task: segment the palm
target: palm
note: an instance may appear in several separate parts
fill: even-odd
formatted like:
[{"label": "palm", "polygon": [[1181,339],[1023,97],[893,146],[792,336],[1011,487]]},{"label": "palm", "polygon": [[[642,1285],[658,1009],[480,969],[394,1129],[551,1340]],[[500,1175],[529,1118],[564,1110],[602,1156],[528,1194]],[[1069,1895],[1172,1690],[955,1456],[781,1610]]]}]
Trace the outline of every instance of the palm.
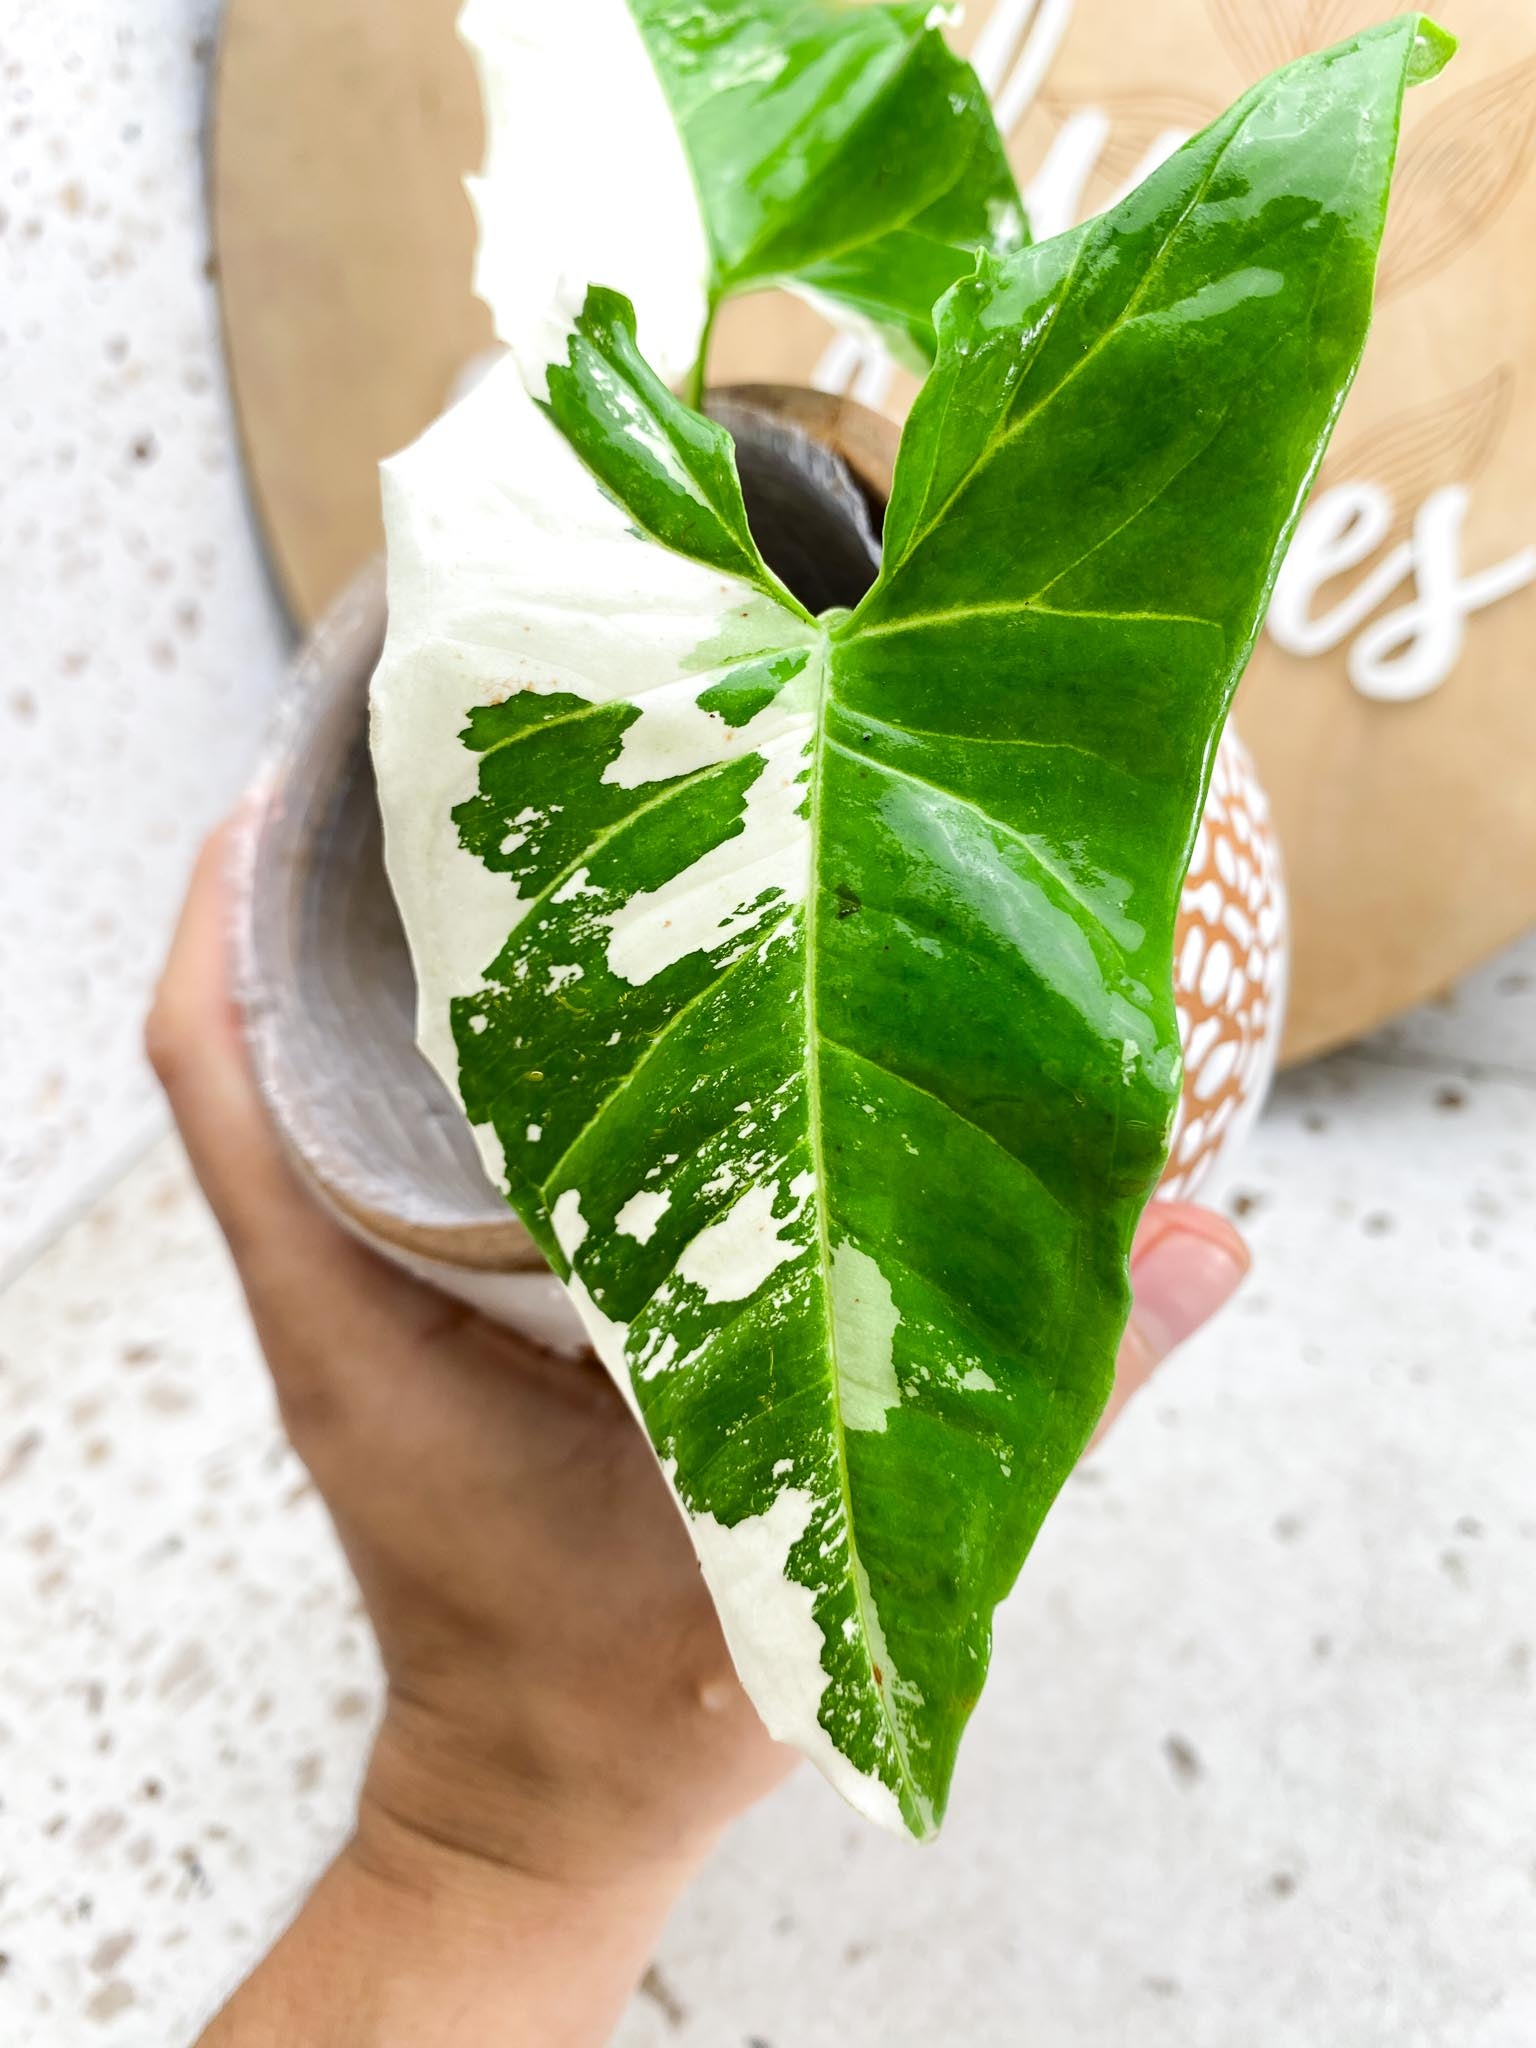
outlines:
[{"label": "palm", "polygon": [[[784,1775],[794,1759],[769,1741],[739,1686],[686,1536],[644,1437],[595,1363],[549,1355],[381,1262],[323,1214],[289,1168],[256,1091],[227,974],[226,840],[217,837],[201,858],[150,1026],[150,1047],[202,1186],[230,1242],[291,1436],[331,1509],[378,1635],[391,1692],[366,1791],[429,1840],[583,1883],[692,1853]],[[1240,1240],[1220,1219],[1183,1205],[1156,1204],[1145,1219],[1136,1257],[1137,1317],[1122,1353],[1112,1415],[1166,1353],[1233,1292],[1246,1262]]]},{"label": "palm", "polygon": [[595,1361],[554,1356],[394,1272],[316,1215],[311,1226],[329,1238],[326,1323],[347,1329],[343,1346],[316,1335],[313,1292],[247,1285],[290,1435],[328,1501],[377,1631],[393,1697],[491,1772],[535,1744],[550,1775],[590,1772],[594,1753],[603,1757],[639,1823],[666,1831],[685,1783],[692,1826],[710,1831],[779,1781],[794,1759],[767,1739],[740,1689],[684,1529],[644,1437]]}]

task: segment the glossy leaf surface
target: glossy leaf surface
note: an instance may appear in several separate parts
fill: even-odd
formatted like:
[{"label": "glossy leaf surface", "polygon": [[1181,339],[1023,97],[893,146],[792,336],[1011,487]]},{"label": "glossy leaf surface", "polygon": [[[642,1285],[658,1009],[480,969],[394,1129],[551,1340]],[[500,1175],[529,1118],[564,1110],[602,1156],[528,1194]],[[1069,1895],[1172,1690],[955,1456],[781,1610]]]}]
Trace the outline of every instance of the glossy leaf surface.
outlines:
[{"label": "glossy leaf surface", "polygon": [[914,367],[926,368],[934,353],[933,306],[984,248],[1001,254],[1027,241],[1022,204],[985,94],[969,65],[951,52],[927,0],[710,0],[466,0],[460,27],[478,62],[488,131],[484,174],[470,182],[481,226],[476,286],[539,396],[544,366],[563,359],[567,339],[590,286],[622,290],[637,307],[640,343],[664,382],[679,382],[697,363],[716,307],[732,295],[780,284],[814,297],[836,323],[873,328]]},{"label": "glossy leaf surface", "polygon": [[926,368],[934,353],[933,308],[946,289],[971,270],[978,249],[1004,254],[1028,240],[1023,207],[986,95],[970,66],[948,49],[930,0],[869,5],[840,0],[733,0],[702,7],[689,0],[630,0],[680,129],[701,197],[716,299],[775,283],[810,292],[877,328],[911,366]]},{"label": "glossy leaf surface", "polygon": [[423,983],[424,1046],[462,1096],[492,1170],[569,1285],[598,1352],[650,1434],[688,1522],[742,1676],[772,1732],[801,1746],[864,1813],[922,1835],[938,1825],[960,1735],[986,1673],[991,1619],[1105,1402],[1126,1312],[1129,1239],[1161,1167],[1180,1080],[1171,959],[1176,904],[1216,742],[1297,514],[1362,349],[1404,84],[1439,68],[1450,45],[1410,16],[1269,80],[1103,221],[1004,261],[989,259],[941,307],[938,363],[903,436],[880,579],[855,612],[812,621],[755,554],[725,440],[646,371],[622,300],[591,295],[541,409],[501,370],[391,469],[391,633],[375,689],[376,748],[392,872]]}]

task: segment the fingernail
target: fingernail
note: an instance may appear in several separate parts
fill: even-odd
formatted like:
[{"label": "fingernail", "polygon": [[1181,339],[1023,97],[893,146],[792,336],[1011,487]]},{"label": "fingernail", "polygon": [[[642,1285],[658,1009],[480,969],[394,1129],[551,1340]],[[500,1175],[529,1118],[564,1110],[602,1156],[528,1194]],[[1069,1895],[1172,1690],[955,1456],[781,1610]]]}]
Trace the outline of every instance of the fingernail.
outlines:
[{"label": "fingernail", "polygon": [[1159,1238],[1133,1265],[1136,1323],[1149,1349],[1158,1361],[1189,1339],[1232,1299],[1249,1271],[1247,1255],[1235,1234],[1228,1240],[1176,1229]]}]

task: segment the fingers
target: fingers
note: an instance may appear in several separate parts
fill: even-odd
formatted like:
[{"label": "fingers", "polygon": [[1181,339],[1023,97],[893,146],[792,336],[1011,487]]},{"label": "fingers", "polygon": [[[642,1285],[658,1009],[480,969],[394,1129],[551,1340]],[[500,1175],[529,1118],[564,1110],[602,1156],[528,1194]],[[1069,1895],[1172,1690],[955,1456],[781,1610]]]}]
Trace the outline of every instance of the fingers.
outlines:
[{"label": "fingers", "polygon": [[360,1391],[388,1401],[398,1389],[401,1364],[417,1354],[426,1359],[470,1317],[470,1311],[392,1267],[362,1246],[326,1211],[290,1164],[256,1085],[242,1018],[231,991],[232,858],[240,825],[237,818],[216,832],[201,851],[146,1029],[147,1051],[168,1099],[189,1160],[233,1255],[290,1428],[312,1435],[317,1421],[357,1412]]},{"label": "fingers", "polygon": [[310,1287],[330,1293],[350,1279],[405,1291],[411,1285],[365,1251],[321,1208],[289,1163],[256,1085],[238,1007],[231,991],[231,858],[240,823],[234,819],[214,833],[200,854],[146,1029],[146,1049],[167,1097],[194,1171],[229,1245],[254,1308],[265,1306],[274,1279],[297,1299]]},{"label": "fingers", "polygon": [[1167,1357],[1215,1316],[1238,1291],[1252,1263],[1246,1245],[1233,1226],[1216,1213],[1188,1204],[1157,1202],[1147,1210],[1132,1255],[1133,1312],[1119,1358],[1114,1392],[1100,1427],[1100,1436]]},{"label": "fingers", "polygon": [[1159,1362],[1203,1327],[1235,1294],[1251,1267],[1247,1246],[1235,1228],[1217,1213],[1188,1204],[1156,1203],[1147,1213],[1133,1252],[1134,1323],[1147,1352]]},{"label": "fingers", "polygon": [[246,1050],[241,1020],[231,992],[229,874],[238,822],[231,820],[213,834],[201,850],[146,1027],[146,1050],[167,1098],[197,1178],[236,1256],[294,1200],[293,1179],[259,1097]]}]

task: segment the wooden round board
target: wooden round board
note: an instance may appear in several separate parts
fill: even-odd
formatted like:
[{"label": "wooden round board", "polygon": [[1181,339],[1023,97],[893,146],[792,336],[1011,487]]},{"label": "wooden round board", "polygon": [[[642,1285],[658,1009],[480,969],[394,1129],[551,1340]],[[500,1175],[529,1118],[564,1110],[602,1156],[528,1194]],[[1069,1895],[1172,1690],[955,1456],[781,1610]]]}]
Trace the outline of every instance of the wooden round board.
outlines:
[{"label": "wooden round board", "polygon": [[[1345,1041],[1440,988],[1536,920],[1536,496],[1526,455],[1536,433],[1536,14],[1528,0],[1443,0],[1437,14],[1464,42],[1450,73],[1411,99],[1372,343],[1242,693],[1241,722],[1273,801],[1290,872],[1296,926],[1289,1058]],[[458,0],[229,0],[213,151],[215,224],[229,354],[254,491],[281,584],[307,623],[379,546],[376,463],[426,426],[491,337],[485,310],[470,295],[473,225],[459,182],[482,148],[473,72],[453,33]],[[1380,0],[1171,0],[1161,9],[1127,9],[1121,0],[1000,0],[974,7],[969,31],[1042,233],[1105,205],[1175,137],[1201,126],[1264,70],[1381,17]],[[734,306],[723,321],[711,368],[718,381],[818,380],[898,408],[905,388],[845,347],[807,309],[775,296]]]}]

